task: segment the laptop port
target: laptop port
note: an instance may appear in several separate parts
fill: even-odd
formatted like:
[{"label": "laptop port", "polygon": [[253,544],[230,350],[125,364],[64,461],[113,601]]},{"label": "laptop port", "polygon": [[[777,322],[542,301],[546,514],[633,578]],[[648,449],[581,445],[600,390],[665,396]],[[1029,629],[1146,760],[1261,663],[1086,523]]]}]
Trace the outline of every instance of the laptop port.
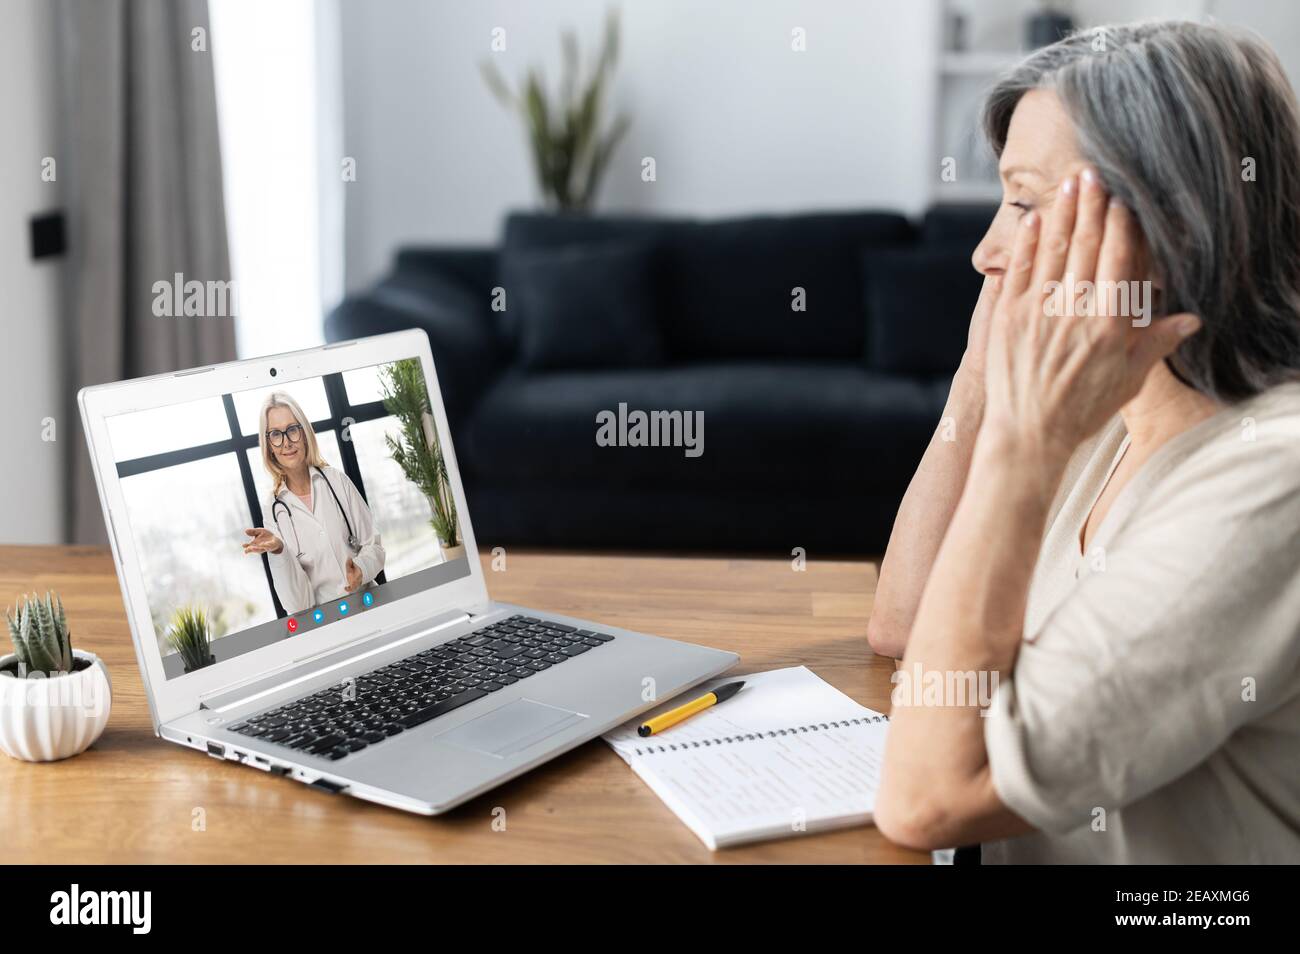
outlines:
[{"label": "laptop port", "polygon": [[223,761],[225,757],[225,748],[222,744],[214,742],[207,742],[207,751],[210,756]]},{"label": "laptop port", "polygon": [[323,778],[319,778],[307,784],[311,787],[332,794],[338,794],[344,791],[347,786],[327,780]]}]

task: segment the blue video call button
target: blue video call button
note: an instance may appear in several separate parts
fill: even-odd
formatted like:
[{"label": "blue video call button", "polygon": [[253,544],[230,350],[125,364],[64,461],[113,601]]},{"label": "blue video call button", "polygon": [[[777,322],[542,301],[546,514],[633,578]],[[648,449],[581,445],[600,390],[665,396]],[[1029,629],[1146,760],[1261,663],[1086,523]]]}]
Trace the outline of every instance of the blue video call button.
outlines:
[{"label": "blue video call button", "polygon": [[347,601],[343,601],[338,604],[338,610],[341,615],[346,615],[349,610],[349,605]]},{"label": "blue video call button", "polygon": [[325,617],[323,610],[318,608],[313,613],[313,619],[315,623],[319,624],[323,622]]},{"label": "blue video call button", "polygon": [[362,599],[363,604],[368,607],[373,604],[374,600],[373,594],[371,592],[367,592],[363,594]]}]

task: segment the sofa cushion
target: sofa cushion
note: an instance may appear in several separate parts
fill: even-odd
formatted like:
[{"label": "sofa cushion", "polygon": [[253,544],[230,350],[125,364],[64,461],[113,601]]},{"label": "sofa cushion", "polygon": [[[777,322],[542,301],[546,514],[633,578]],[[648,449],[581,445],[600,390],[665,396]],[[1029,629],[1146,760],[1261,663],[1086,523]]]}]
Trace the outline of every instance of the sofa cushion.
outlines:
[{"label": "sofa cushion", "polygon": [[[853,359],[863,351],[860,256],[864,248],[911,242],[915,231],[903,216],[880,213],[850,213],[759,217],[709,222],[621,217],[595,219],[571,215],[512,215],[506,223],[505,250],[634,238],[651,243],[656,253],[650,269],[660,290],[660,324],[672,360],[780,357]],[[794,310],[795,288],[802,289],[803,310]]]},{"label": "sofa cushion", "polygon": [[445,276],[458,282],[481,296],[483,301],[490,298],[492,288],[496,283],[498,250],[491,246],[474,247],[417,245],[400,246],[395,256],[394,269],[395,274],[433,274]]},{"label": "sofa cushion", "polygon": [[502,370],[508,358],[486,296],[455,280],[436,273],[397,273],[387,278],[362,295],[348,295],[325,319],[326,340],[335,342],[417,328],[427,333],[446,409],[456,427],[494,376]]},{"label": "sofa cushion", "polygon": [[984,278],[970,266],[969,253],[961,248],[919,246],[907,249],[875,250],[865,253],[863,260],[867,323],[867,367],[878,372],[903,375],[951,374],[958,366],[965,349],[971,314]]},{"label": "sofa cushion", "polygon": [[489,298],[451,276],[435,272],[396,271],[375,285],[370,294],[375,302],[389,308],[426,317],[432,316],[454,318],[470,315],[479,316],[489,311]]},{"label": "sofa cushion", "polygon": [[576,368],[621,368],[654,365],[662,362],[665,351],[658,326],[649,246],[641,242],[613,242],[532,249],[507,249],[502,256],[502,281],[507,293],[507,313],[518,328],[519,364],[529,370]]},{"label": "sofa cushion", "polygon": [[[783,492],[816,493],[827,486],[905,488],[939,418],[946,395],[947,381],[924,381],[873,374],[856,362],[748,362],[684,364],[655,369],[527,374],[515,370],[498,379],[482,399],[457,440],[459,456],[481,480],[498,483],[506,472],[514,485],[571,481],[587,486],[747,488],[770,488],[776,507]],[[702,412],[703,431],[687,432],[683,415],[678,436],[695,438],[703,453],[689,457],[686,446],[602,446],[597,442],[598,416],[607,411],[618,420],[622,403],[630,425],[633,411]],[[612,435],[634,435],[616,425]]]},{"label": "sofa cushion", "polygon": [[[904,218],[886,215],[824,215],[757,218],[698,224],[682,232],[667,250],[673,297],[666,332],[676,351],[694,358],[761,357],[849,358],[862,352],[860,274],[856,265],[862,248],[910,239],[910,228]],[[796,294],[801,298],[801,310],[795,310]]]}]

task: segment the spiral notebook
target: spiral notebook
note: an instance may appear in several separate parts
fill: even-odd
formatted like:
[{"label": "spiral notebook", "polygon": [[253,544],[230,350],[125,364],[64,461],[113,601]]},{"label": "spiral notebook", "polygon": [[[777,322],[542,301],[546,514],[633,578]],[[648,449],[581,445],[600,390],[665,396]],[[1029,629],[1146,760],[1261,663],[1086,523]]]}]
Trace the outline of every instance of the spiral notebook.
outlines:
[{"label": "spiral notebook", "polygon": [[[762,673],[718,678],[646,713],[603,736],[614,750],[710,849],[870,822],[883,759],[888,717],[858,704],[802,666]],[[747,684],[735,697],[652,737],[640,738],[635,730],[644,721],[718,685],[741,679]]]}]

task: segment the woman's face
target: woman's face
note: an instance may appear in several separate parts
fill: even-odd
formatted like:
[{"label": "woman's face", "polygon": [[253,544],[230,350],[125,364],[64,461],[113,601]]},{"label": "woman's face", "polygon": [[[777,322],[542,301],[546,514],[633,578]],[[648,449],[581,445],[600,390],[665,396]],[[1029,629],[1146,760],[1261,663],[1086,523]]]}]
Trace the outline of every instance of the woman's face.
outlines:
[{"label": "woman's face", "polygon": [[1045,219],[1056,198],[1058,185],[1068,176],[1080,173],[1086,164],[1079,151],[1073,127],[1056,93],[1049,90],[1033,90],[1022,97],[1013,113],[999,166],[1000,177],[1003,189],[1003,202],[989,229],[972,256],[973,267],[986,276],[1002,275],[1007,267],[1016,226],[1023,215],[1032,209]]},{"label": "woman's face", "polygon": [[291,441],[287,434],[278,447],[268,438],[273,456],[283,469],[290,472],[301,466],[305,460],[306,447],[305,434],[292,412],[288,408],[277,406],[270,409],[267,416],[267,428],[269,432],[278,431],[287,431],[292,427],[299,425],[296,435],[300,438],[297,442]]}]

